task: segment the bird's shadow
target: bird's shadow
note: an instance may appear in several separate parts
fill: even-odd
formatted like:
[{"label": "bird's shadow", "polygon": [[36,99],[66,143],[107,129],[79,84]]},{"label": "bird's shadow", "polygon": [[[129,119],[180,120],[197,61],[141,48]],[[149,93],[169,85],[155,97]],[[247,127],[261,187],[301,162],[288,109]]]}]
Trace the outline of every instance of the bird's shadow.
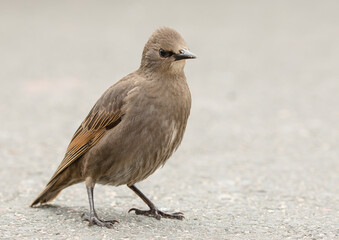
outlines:
[{"label": "bird's shadow", "polygon": [[75,215],[80,215],[86,212],[86,209],[81,207],[77,208],[65,206],[63,206],[55,204],[45,204],[37,206],[33,207],[36,209],[41,209],[45,211],[47,210],[48,211],[56,215],[61,215],[66,217],[67,218],[74,218]]},{"label": "bird's shadow", "polygon": [[[61,216],[65,220],[70,219],[82,221],[81,216],[89,211],[86,207],[71,207],[62,205],[52,204],[42,204],[44,205],[39,205],[32,208],[39,209],[46,211],[46,210],[50,213],[55,215],[56,216]],[[119,221],[131,221],[140,222],[139,217],[134,214],[125,213],[121,212],[112,212],[112,210],[106,209],[99,209],[101,208],[97,209],[99,215],[102,219],[109,220],[113,220],[115,219]]]}]

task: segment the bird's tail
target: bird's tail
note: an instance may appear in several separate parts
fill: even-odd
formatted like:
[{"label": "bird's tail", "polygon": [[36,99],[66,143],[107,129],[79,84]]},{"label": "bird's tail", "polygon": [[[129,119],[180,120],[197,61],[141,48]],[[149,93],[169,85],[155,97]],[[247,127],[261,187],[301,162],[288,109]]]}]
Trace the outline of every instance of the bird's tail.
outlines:
[{"label": "bird's tail", "polygon": [[51,201],[57,197],[57,196],[61,191],[64,187],[61,187],[61,188],[57,186],[59,184],[56,184],[58,179],[55,179],[55,180],[47,184],[47,185],[44,189],[33,202],[30,206],[31,207],[40,203],[42,204]]},{"label": "bird's tail", "polygon": [[80,174],[78,165],[71,164],[68,168],[67,168],[63,171],[59,173],[54,175],[44,189],[32,203],[30,206],[32,207],[35,205],[40,204],[38,203],[43,204],[51,201],[56,198],[59,193],[65,188],[83,181]]},{"label": "bird's tail", "polygon": [[41,204],[49,202],[56,198],[57,196],[63,189],[68,187],[74,184],[78,183],[82,181],[80,177],[72,178],[75,176],[70,174],[75,173],[71,170],[74,170],[69,168],[57,175],[52,177],[50,181],[44,189],[33,202],[30,206],[32,207],[37,204],[42,203]]}]

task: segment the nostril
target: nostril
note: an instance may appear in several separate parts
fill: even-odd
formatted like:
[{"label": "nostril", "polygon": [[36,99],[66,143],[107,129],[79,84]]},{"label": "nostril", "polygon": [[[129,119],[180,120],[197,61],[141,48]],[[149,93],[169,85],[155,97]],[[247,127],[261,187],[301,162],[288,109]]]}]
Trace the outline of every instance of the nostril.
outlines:
[{"label": "nostril", "polygon": [[184,50],[180,50],[179,53],[183,54],[184,52]]}]

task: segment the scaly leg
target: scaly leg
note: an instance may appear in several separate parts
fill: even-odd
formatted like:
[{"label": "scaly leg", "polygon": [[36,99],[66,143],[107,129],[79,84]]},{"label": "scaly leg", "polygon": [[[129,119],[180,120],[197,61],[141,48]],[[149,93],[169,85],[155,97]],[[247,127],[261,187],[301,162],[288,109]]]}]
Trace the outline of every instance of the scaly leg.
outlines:
[{"label": "scaly leg", "polygon": [[119,222],[116,220],[106,221],[99,219],[95,210],[94,204],[93,193],[94,187],[94,183],[90,180],[92,179],[88,180],[86,178],[86,185],[88,196],[90,208],[90,214],[84,214],[82,215],[82,219],[89,222],[89,226],[96,225],[103,227],[112,228],[114,224]]},{"label": "scaly leg", "polygon": [[181,220],[184,218],[183,213],[179,212],[176,212],[172,214],[165,213],[157,209],[155,205],[135,186],[133,185],[129,186],[127,186],[131,189],[149,206],[150,210],[140,210],[135,208],[131,208],[128,212],[135,211],[136,214],[139,215],[144,215],[153,217],[159,220],[163,217],[164,218],[176,219]]}]

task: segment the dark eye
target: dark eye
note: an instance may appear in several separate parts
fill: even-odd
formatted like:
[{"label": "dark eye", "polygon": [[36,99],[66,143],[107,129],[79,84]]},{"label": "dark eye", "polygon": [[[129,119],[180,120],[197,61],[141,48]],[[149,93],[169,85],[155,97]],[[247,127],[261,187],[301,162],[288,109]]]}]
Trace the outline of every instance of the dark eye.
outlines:
[{"label": "dark eye", "polygon": [[160,49],[159,52],[161,57],[166,57],[166,51],[162,49]]},{"label": "dark eye", "polygon": [[173,55],[173,52],[171,51],[166,51],[162,49],[160,49],[159,52],[160,56],[164,58],[165,58],[169,57]]}]

